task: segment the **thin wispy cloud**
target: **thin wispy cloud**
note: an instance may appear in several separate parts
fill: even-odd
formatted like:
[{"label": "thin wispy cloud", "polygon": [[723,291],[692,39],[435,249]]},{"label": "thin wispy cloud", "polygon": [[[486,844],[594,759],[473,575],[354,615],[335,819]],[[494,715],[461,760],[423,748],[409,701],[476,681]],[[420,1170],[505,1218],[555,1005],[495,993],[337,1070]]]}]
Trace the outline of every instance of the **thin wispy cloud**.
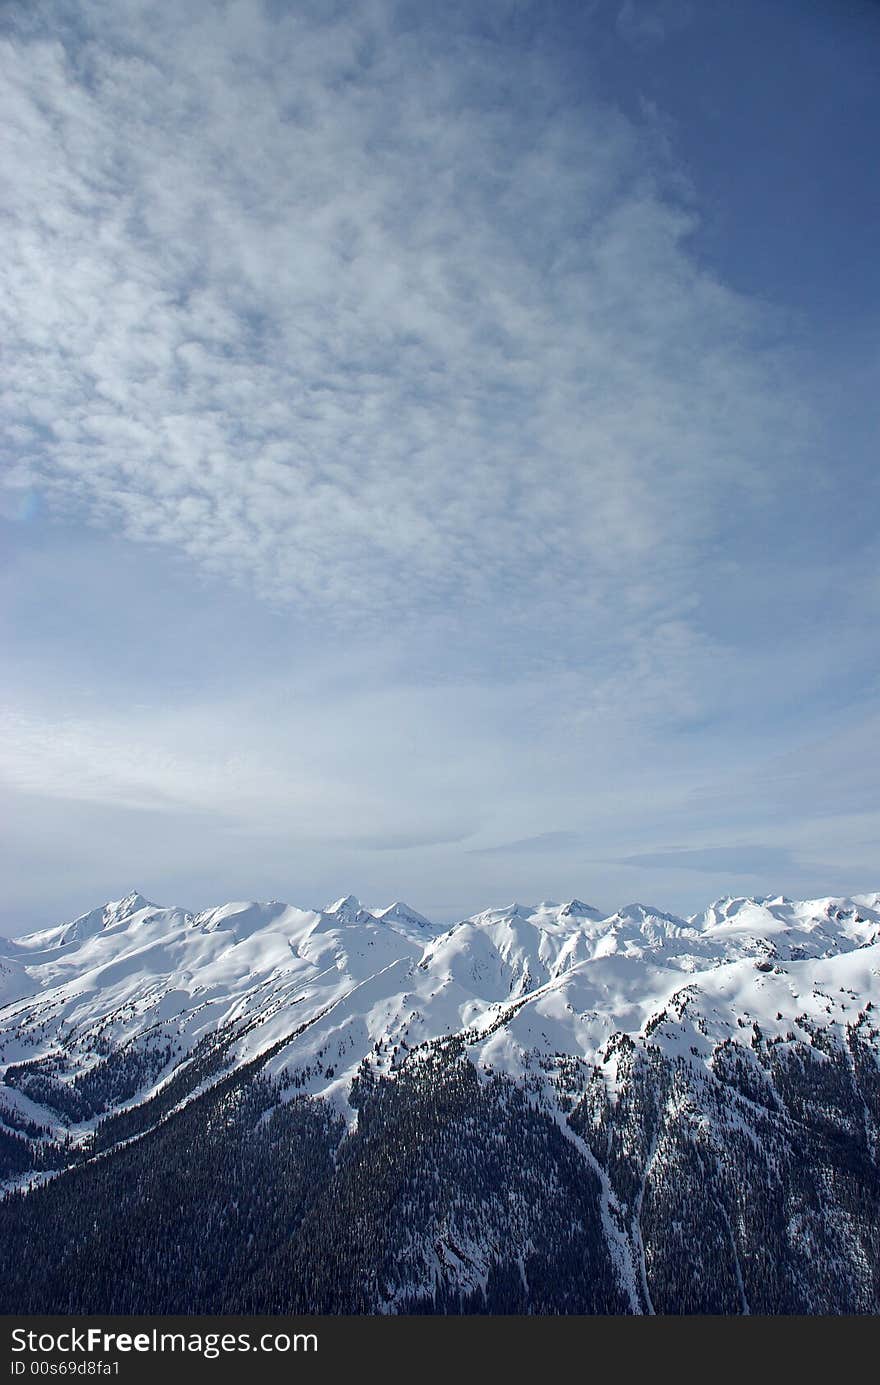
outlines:
[{"label": "thin wispy cloud", "polygon": [[694,7],[690,0],[623,0],[617,15],[617,31],[623,40],[640,48],[649,48],[664,41],[668,33],[688,24],[693,17]]},{"label": "thin wispy cloud", "polygon": [[534,836],[496,844],[491,846],[472,849],[472,854],[483,855],[498,855],[519,856],[523,854],[537,854],[557,852],[581,844],[584,839],[576,833],[565,831],[553,831],[538,834]]},{"label": "thin wispy cloud", "polygon": [[760,876],[768,872],[781,876],[798,868],[799,863],[789,849],[754,845],[714,847],[656,852],[624,858],[621,864],[638,866],[648,870],[690,870],[712,874],[724,872],[734,877],[749,876]]}]

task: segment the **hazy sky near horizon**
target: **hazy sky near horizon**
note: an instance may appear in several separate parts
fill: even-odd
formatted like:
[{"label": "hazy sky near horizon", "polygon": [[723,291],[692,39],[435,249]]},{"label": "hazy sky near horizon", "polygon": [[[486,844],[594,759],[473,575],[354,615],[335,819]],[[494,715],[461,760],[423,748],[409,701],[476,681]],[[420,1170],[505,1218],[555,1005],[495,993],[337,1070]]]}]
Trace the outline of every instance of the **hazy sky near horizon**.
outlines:
[{"label": "hazy sky near horizon", "polygon": [[138,889],[154,900],[199,908],[231,898],[276,897],[311,906],[352,891],[374,906],[399,897],[440,920],[506,902],[577,896],[609,910],[636,898],[687,913],[721,894],[852,892],[880,888],[877,401],[880,396],[879,6],[866,0],[640,0],[405,2],[14,0],[0,11],[0,421],[2,893],[0,931],[25,931]]}]

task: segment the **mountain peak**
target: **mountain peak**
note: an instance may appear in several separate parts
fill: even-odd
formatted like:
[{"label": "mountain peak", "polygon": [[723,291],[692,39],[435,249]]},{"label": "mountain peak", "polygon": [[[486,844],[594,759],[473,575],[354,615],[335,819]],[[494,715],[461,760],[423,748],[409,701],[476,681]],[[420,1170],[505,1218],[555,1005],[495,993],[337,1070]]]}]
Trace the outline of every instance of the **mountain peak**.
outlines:
[{"label": "mountain peak", "polygon": [[326,906],[322,913],[337,918],[340,922],[349,923],[375,922],[375,916],[364,908],[361,902],[356,896],[349,894]]},{"label": "mountain peak", "polygon": [[108,922],[116,922],[130,917],[141,909],[158,907],[146,898],[139,892],[134,890],[118,901],[111,901],[106,904],[104,911],[108,918]]},{"label": "mountain peak", "polygon": [[414,926],[420,929],[429,929],[433,927],[429,920],[401,900],[395,900],[391,905],[375,911],[375,917],[390,924],[404,924]]},{"label": "mountain peak", "polygon": [[674,914],[662,910],[655,906],[647,905],[638,902],[634,902],[616,910],[616,917],[622,920],[627,919],[643,923],[650,919],[655,919],[667,923],[679,925],[686,924],[686,920]]},{"label": "mountain peak", "polygon": [[604,917],[597,909],[575,898],[570,901],[561,907],[559,911],[560,917],[586,917],[594,920],[598,920]]}]

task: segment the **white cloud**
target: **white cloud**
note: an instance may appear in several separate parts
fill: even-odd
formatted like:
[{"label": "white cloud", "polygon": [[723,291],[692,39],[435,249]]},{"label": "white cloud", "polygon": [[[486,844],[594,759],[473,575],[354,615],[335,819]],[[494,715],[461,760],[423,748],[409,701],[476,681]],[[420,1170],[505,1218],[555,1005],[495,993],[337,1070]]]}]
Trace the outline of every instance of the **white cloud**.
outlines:
[{"label": "white cloud", "polygon": [[360,625],[473,603],[508,607],[508,616],[620,606],[644,613],[687,602],[696,560],[731,496],[740,507],[782,481],[788,428],[778,360],[758,350],[761,318],[695,264],[686,247],[691,220],[661,195],[638,130],[598,105],[564,123],[552,117],[552,73],[522,59],[523,99],[499,103],[507,53],[462,37],[457,51],[420,53],[417,38],[394,32],[386,6],[357,7],[337,21],[298,10],[272,19],[256,2],[163,9],[132,3],[80,7],[91,37],[76,47],[31,34],[2,42],[3,124],[10,136],[5,197],[8,218],[0,295],[9,360],[0,407],[11,432],[16,484],[40,486],[56,509],[186,553],[207,572]]},{"label": "white cloud", "polygon": [[[121,891],[132,886],[201,903],[243,890],[279,891],[305,903],[353,889],[414,893],[416,906],[470,909],[515,892],[591,893],[618,903],[644,878],[619,858],[751,843],[821,861],[872,833],[870,808],[835,790],[835,826],[818,818],[823,774],[797,768],[804,738],[824,735],[820,703],[835,666],[859,667],[868,565],[847,570],[790,524],[788,496],[803,489],[810,415],[773,314],[729,290],[701,264],[694,247],[697,216],[656,111],[639,127],[597,100],[560,98],[552,56],[528,56],[486,25],[397,30],[392,5],[268,7],[251,1],[160,6],[141,0],[42,1],[5,18],[0,54],[4,252],[0,267],[0,324],[6,349],[0,408],[9,489],[0,514],[21,529],[43,501],[60,521],[7,576],[2,604],[21,659],[5,690],[0,766],[18,824],[14,850],[33,879],[43,859],[97,900],[111,859]],[[822,611],[832,582],[852,625],[823,631],[820,660],[798,621],[805,606]],[[827,770],[868,760],[869,735],[858,730],[814,759]],[[85,521],[102,537],[66,549],[62,538]],[[216,604],[194,591],[193,573],[215,585]],[[679,899],[696,887],[681,870]]]}]

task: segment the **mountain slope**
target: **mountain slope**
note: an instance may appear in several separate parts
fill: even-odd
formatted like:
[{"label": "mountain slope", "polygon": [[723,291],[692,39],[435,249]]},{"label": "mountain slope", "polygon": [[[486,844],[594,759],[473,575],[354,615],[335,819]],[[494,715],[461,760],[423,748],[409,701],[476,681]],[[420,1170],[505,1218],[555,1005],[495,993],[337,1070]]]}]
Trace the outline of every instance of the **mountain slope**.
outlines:
[{"label": "mountain slope", "polygon": [[[196,1139],[234,1169],[204,1192],[225,1230],[203,1230],[171,1299],[134,1273],[124,1311],[221,1311],[220,1304],[303,1311],[572,1311],[875,1312],[880,1304],[877,1173],[880,1120],[880,895],[807,901],[724,899],[689,920],[638,904],[605,916],[579,901],[488,910],[443,931],[401,902],[372,912],[350,895],[321,911],[271,904],[231,904],[197,914],[158,907],[135,894],[63,926],[5,944],[0,963],[16,996],[0,1008],[0,1155],[7,1186],[35,1190],[0,1207],[11,1247],[23,1237],[31,1250],[7,1255],[3,1275],[10,1302],[79,1311],[121,1311],[119,1292],[82,1271],[97,1243],[88,1235],[52,1275],[35,1248],[50,1222],[98,1212],[118,1259],[129,1220],[146,1215],[137,1200],[148,1164],[182,1179],[176,1195],[180,1226],[199,1226],[183,1165]],[[211,1252],[239,1266],[238,1214],[261,1226],[269,1187],[285,1233],[253,1253],[246,1270],[208,1292],[197,1256]],[[278,1180],[319,1132],[332,1157],[321,1177],[300,1172],[297,1195],[277,1192]],[[143,1257],[161,1262],[170,1233],[162,1218],[146,1217]],[[247,1193],[242,1182],[252,1163],[264,1185]],[[328,1270],[321,1235],[336,1246]]]}]

